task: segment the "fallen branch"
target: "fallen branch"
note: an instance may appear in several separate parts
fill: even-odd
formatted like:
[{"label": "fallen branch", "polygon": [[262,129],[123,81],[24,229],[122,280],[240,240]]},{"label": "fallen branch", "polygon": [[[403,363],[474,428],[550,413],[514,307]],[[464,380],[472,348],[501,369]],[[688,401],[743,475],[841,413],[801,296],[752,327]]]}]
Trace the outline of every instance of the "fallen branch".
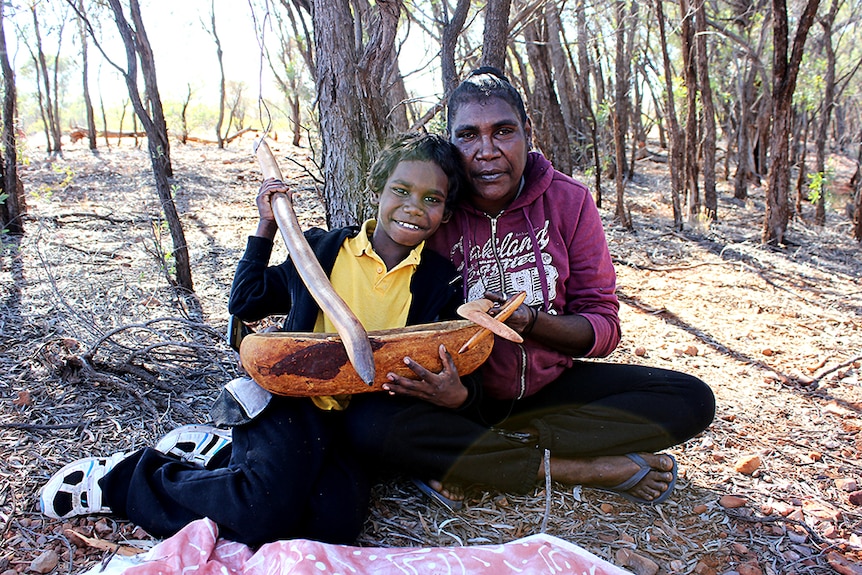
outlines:
[{"label": "fallen branch", "polygon": [[[140,329],[157,335],[161,337],[167,337],[167,334],[151,327],[152,325],[163,322],[175,322],[202,332],[217,339],[221,339],[222,335],[210,326],[182,318],[172,317],[161,317],[134,324],[129,324],[112,329],[106,333],[90,346],[86,352],[81,355],[91,361],[99,346],[109,340],[119,333],[134,329]],[[133,352],[136,350],[113,341],[114,344]]]},{"label": "fallen branch", "polygon": [[831,368],[823,372],[817,376],[812,379],[812,384],[816,384],[826,376],[838,370],[848,366],[862,360],[862,354],[853,358]]},{"label": "fallen branch", "polygon": [[745,267],[746,263],[740,262],[721,261],[713,262],[703,262],[684,266],[664,267],[645,266],[631,262],[627,260],[623,260],[619,258],[612,258],[613,263],[627,266],[635,269],[660,272],[683,271],[705,266],[716,265],[739,265]]},{"label": "fallen branch", "polygon": [[131,395],[152,415],[157,419],[159,417],[159,413],[152,401],[119,377],[97,371],[90,363],[80,356],[75,356],[67,360],[70,366],[76,367],[80,370],[82,377],[88,380],[107,385],[109,387],[121,390]]},{"label": "fallen branch", "polygon": [[824,541],[816,532],[816,531],[805,522],[781,516],[754,516],[750,517],[725,507],[724,512],[730,518],[752,523],[769,523],[780,522],[798,525],[804,529],[815,543],[823,545]]},{"label": "fallen branch", "polygon": [[[227,137],[223,139],[223,143],[230,143],[246,133],[251,132],[257,133],[257,130],[253,130],[252,128],[243,128],[235,133],[234,135]],[[192,142],[206,144],[218,145],[218,141],[195,137],[193,136],[186,136],[185,139],[186,142]]]},{"label": "fallen branch", "polygon": [[[96,137],[108,137],[112,138],[133,137],[138,137],[142,138],[147,136],[146,132],[126,132],[104,131],[96,132]],[[86,128],[74,128],[70,131],[69,135],[71,142],[74,143],[80,140],[87,138],[89,133]]]}]

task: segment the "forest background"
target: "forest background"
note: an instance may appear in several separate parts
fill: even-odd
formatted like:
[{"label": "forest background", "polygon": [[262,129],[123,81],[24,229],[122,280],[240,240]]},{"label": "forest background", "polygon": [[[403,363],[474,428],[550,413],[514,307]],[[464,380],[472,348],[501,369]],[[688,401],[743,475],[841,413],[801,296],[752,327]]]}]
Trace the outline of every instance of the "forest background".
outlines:
[{"label": "forest background", "polygon": [[[687,367],[714,384],[723,406],[713,430],[677,456],[693,470],[677,499],[681,524],[658,511],[619,513],[619,501],[594,503],[579,520],[580,491],[562,491],[550,529],[634,569],[628,550],[666,572],[794,572],[851,569],[860,541],[858,441],[859,391],[859,241],[862,237],[860,78],[859,0],[780,2],[633,2],[471,1],[419,3],[317,0],[184,3],[56,0],[0,3],[0,63],[3,73],[3,324],[3,435],[5,487],[0,488],[7,565],[20,571],[66,539],[65,526],[40,521],[32,503],[37,486],[72,453],[148,443],[171,425],[205,417],[206,399],[236,370],[222,342],[224,302],[252,202],[230,194],[257,185],[247,137],[267,133],[300,191],[298,207],[307,226],[359,222],[372,208],[362,183],[369,161],[392,133],[410,128],[443,132],[446,95],[469,70],[483,63],[504,68],[525,96],[537,146],[560,169],[589,183],[607,226],[626,305],[661,325],[627,318],[634,335],[616,359]],[[490,503],[502,517],[491,525],[478,513],[458,528],[490,531],[464,533],[432,512],[415,522],[404,516],[403,501],[418,504],[398,486],[382,493],[363,544],[441,544],[506,540],[542,524],[541,491],[530,500],[477,493],[474,510]],[[761,503],[741,519],[702,486],[718,483]],[[727,462],[770,455],[781,444],[784,468],[775,462],[727,476]],[[81,539],[55,549],[68,566],[94,559]],[[116,541],[130,536],[128,525],[82,521],[80,525]],[[781,345],[751,336],[779,325]],[[700,365],[706,346],[729,364]],[[781,429],[769,448],[750,438],[773,430]],[[774,491],[777,476],[791,492],[780,497]],[[705,279],[697,273],[704,265],[720,271]],[[746,322],[745,343],[732,323]],[[217,237],[230,224],[230,242]],[[810,433],[796,434],[804,417]]]}]

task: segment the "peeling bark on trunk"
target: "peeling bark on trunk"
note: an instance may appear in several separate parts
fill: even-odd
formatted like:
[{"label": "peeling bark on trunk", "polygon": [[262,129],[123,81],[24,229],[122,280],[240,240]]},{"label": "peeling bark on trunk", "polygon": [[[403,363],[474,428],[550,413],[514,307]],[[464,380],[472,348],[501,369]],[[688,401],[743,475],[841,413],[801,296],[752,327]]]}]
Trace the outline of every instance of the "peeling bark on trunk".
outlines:
[{"label": "peeling bark on trunk", "polygon": [[585,10],[585,0],[577,0],[576,9],[577,42],[578,56],[578,66],[580,70],[579,94],[581,99],[581,107],[589,113],[588,122],[592,147],[592,154],[594,163],[595,175],[594,198],[598,208],[602,208],[602,189],[601,185],[602,175],[601,149],[598,134],[598,123],[591,103],[590,86],[591,67],[588,46]]},{"label": "peeling bark on trunk", "polygon": [[535,129],[534,135],[542,152],[560,172],[571,175],[572,171],[572,160],[565,123],[559,102],[556,94],[549,64],[550,59],[548,51],[547,32],[542,19],[537,18],[525,27],[525,35],[527,42],[527,52],[534,78],[534,86],[528,101],[531,119]]},{"label": "peeling bark on trunk", "polygon": [[687,108],[685,130],[685,180],[687,214],[690,223],[695,223],[700,211],[699,176],[697,158],[698,134],[697,109],[697,73],[695,59],[695,44],[693,20],[693,12],[688,0],[680,0],[681,24],[681,38],[684,66],[684,77],[687,90]]},{"label": "peeling bark on trunk", "polygon": [[485,11],[485,21],[483,37],[482,65],[493,66],[501,70],[505,70],[506,53],[508,38],[508,28],[511,0],[488,0]]},{"label": "peeling bark on trunk", "polygon": [[19,180],[17,168],[17,150],[15,133],[16,121],[16,90],[14,72],[9,61],[5,36],[4,23],[4,3],[0,3],[0,68],[2,72],[4,87],[2,136],[4,149],[3,161],[0,165],[2,169],[2,191],[7,194],[5,202],[0,203],[0,229],[7,229],[10,234],[19,235],[24,233],[23,217],[26,212],[26,205],[24,200],[23,187]]},{"label": "peeling bark on trunk", "polygon": [[[796,154],[797,175],[796,192],[795,213],[800,219],[804,219],[803,208],[803,204],[808,200],[808,192],[807,177],[808,173],[806,160],[807,152],[808,136],[810,129],[810,122],[807,111],[803,110],[798,113],[800,126],[799,133],[798,151]],[[794,163],[792,159],[790,163]]]},{"label": "peeling bark on trunk", "polygon": [[365,173],[385,140],[392,134],[381,85],[389,68],[401,6],[400,0],[378,1],[369,13],[370,21],[366,23],[367,38],[344,33],[362,26],[355,19],[350,5],[345,0],[314,0],[313,11],[317,64],[317,87],[322,145],[322,167],[325,177],[324,196],[329,227],[337,227],[360,222],[373,213],[372,199],[365,194]]},{"label": "peeling bark on trunk", "polygon": [[[455,52],[457,41],[466,21],[470,4],[470,0],[458,0],[454,13],[449,21],[443,21],[441,39],[441,67],[442,83],[444,91],[444,101],[457,86],[459,82],[455,61]],[[508,5],[503,26],[508,21]]]},{"label": "peeling bark on trunk", "polygon": [[715,110],[709,74],[708,64],[706,16],[704,4],[706,0],[696,0],[695,9],[696,44],[698,79],[701,105],[702,105],[702,127],[703,190],[705,218],[709,221],[714,221],[718,220],[717,207],[716,182],[716,133]]},{"label": "peeling bark on trunk", "polygon": [[820,122],[819,121],[816,143],[816,171],[823,177],[821,188],[816,203],[814,223],[819,226],[823,226],[826,220],[825,201],[827,181],[825,177],[826,169],[826,142],[828,138],[829,127],[835,102],[836,81],[835,77],[836,59],[834,48],[832,44],[832,29],[840,4],[839,0],[833,0],[828,14],[821,19],[820,23],[823,30],[823,43],[826,54],[827,64],[826,73],[824,79],[824,92]]},{"label": "peeling bark on trunk", "polygon": [[669,164],[671,175],[671,192],[675,230],[683,230],[683,220],[681,202],[681,197],[684,192],[684,155],[683,138],[678,121],[675,106],[673,86],[673,74],[667,47],[665,21],[662,4],[663,0],[655,0],[660,36],[664,70],[666,111],[666,115],[668,122],[668,131],[670,135]]},{"label": "peeling bark on trunk", "polygon": [[616,20],[616,31],[615,98],[613,110],[613,128],[615,152],[617,167],[615,174],[616,200],[615,218],[625,229],[632,229],[632,224],[627,213],[625,205],[625,183],[626,179],[625,160],[625,135],[623,119],[625,115],[628,102],[627,61],[624,57],[625,41],[625,0],[616,0],[615,4]]},{"label": "peeling bark on trunk", "polygon": [[819,0],[808,0],[798,23],[789,59],[788,56],[788,42],[789,30],[787,9],[785,0],[773,0],[773,35],[774,41],[773,64],[773,128],[771,133],[770,164],[765,214],[761,239],[763,243],[783,246],[789,217],[788,201],[789,181],[789,137],[791,129],[791,107],[805,42],[819,5]]}]

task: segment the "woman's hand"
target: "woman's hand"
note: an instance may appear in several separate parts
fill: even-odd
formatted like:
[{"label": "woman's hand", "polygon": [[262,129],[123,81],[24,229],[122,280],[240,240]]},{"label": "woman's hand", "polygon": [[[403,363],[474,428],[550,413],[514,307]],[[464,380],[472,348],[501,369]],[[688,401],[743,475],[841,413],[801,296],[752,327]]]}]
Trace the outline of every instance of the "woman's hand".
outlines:
[{"label": "woman's hand", "polygon": [[[521,304],[516,310],[505,322],[510,327],[525,337],[573,357],[583,357],[592,348],[595,336],[592,325],[586,318],[578,314],[570,315],[555,315]],[[488,312],[492,317],[506,299],[501,293],[486,291],[484,297],[496,303]]]},{"label": "woman's hand", "polygon": [[468,396],[468,391],[461,381],[452,357],[443,345],[439,346],[439,355],[443,364],[443,369],[439,374],[429,371],[408,357],[404,357],[404,363],[418,376],[419,380],[409,379],[393,373],[386,374],[389,382],[381,386],[391,395],[405,395],[415,397],[445,408],[455,409],[464,404]]},{"label": "woman's hand", "polygon": [[289,187],[282,181],[271,178],[264,180],[255,199],[260,218],[256,235],[270,239],[274,238],[278,229],[274,213],[271,206],[272,196],[275,193],[285,193],[291,200],[292,193]]},{"label": "woman's hand", "polygon": [[[534,318],[535,311],[523,302],[504,323],[523,336],[529,335],[524,331],[529,331],[530,325],[535,323]],[[498,292],[490,291],[486,291],[484,295],[485,298],[495,303],[487,313],[494,317],[507,299],[504,295]]]}]

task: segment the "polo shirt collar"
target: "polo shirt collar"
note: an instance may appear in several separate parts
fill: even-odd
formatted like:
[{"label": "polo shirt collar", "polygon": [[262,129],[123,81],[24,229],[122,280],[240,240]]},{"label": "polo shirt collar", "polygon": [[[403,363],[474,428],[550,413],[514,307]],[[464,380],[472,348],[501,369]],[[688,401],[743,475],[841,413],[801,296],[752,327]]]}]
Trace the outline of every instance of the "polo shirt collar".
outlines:
[{"label": "polo shirt collar", "polygon": [[[376,228],[377,222],[375,219],[369,219],[363,223],[358,235],[347,242],[347,249],[356,257],[367,255],[379,261],[380,257],[374,250],[370,241],[371,236]],[[399,263],[398,267],[405,265],[418,265],[425,242],[424,241],[411,250],[407,257]]]}]

